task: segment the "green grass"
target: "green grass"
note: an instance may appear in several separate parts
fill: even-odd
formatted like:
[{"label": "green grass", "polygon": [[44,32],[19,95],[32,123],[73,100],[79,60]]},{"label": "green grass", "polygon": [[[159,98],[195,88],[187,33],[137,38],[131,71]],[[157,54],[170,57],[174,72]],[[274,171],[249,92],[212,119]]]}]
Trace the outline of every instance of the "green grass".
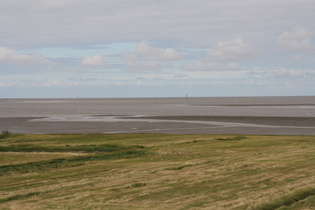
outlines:
[{"label": "green grass", "polygon": [[100,134],[64,135],[33,135],[11,134],[0,140],[0,209],[165,209],[169,208],[178,209],[315,209],[315,136],[293,136],[188,135],[148,134],[118,134],[104,135]]},{"label": "green grass", "polygon": [[31,193],[20,195],[16,195],[8,197],[4,199],[0,199],[0,205],[1,203],[5,203],[7,202],[17,200],[24,199],[34,196],[41,194],[38,192],[33,192],[35,193]]},{"label": "green grass", "polygon": [[[110,144],[92,145],[77,145],[73,146],[69,145],[61,146],[48,146],[50,147],[44,146],[38,146],[31,144],[21,144],[19,145],[13,145],[4,147],[0,146],[0,152],[90,152],[88,153],[95,152],[112,152],[124,150],[132,148],[132,147],[129,146],[129,147]],[[133,146],[134,149],[135,148],[143,148],[143,146]]]},{"label": "green grass", "polygon": [[215,138],[215,140],[228,141],[235,141],[245,139],[247,138],[244,136],[234,136],[236,137],[232,137],[220,138]]},{"label": "green grass", "polygon": [[176,167],[167,168],[166,170],[180,170],[184,168],[194,166],[190,164],[188,165],[184,165]]},{"label": "green grass", "polygon": [[95,161],[111,159],[128,158],[134,158],[140,156],[147,154],[146,153],[143,146],[121,146],[108,144],[94,145],[88,145],[72,146],[66,145],[63,147],[59,146],[49,147],[41,147],[28,144],[23,144],[19,145],[2,147],[0,145],[0,152],[62,152],[80,152],[91,153],[88,155],[71,157],[54,159],[28,163],[20,164],[0,165],[0,176],[9,175],[13,173],[24,173],[46,171],[54,169],[58,169],[68,167],[74,167],[82,165],[88,161]]}]

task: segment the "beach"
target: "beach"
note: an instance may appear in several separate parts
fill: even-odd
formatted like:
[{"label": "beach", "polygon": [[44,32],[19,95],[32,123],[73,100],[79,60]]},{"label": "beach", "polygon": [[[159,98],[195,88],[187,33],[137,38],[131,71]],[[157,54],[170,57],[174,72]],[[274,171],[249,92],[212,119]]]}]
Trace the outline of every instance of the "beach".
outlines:
[{"label": "beach", "polygon": [[233,97],[229,98],[166,98],[114,99],[30,99],[0,100],[0,128],[15,133],[35,133],[39,134],[56,133],[152,133],[185,134],[257,134],[280,135],[315,135],[315,97]]},{"label": "beach", "polygon": [[302,118],[294,117],[290,117],[286,118],[282,117],[224,117],[220,116],[214,117],[206,116],[202,117],[198,116],[159,116],[157,117],[139,117],[135,120],[124,121],[123,118],[117,121],[112,122],[92,121],[58,121],[40,120],[43,118],[30,118],[24,117],[0,118],[0,127],[4,130],[8,130],[14,133],[25,133],[44,134],[63,133],[67,134],[74,133],[152,133],[185,134],[258,134],[281,135],[315,135],[315,117],[309,117]]}]

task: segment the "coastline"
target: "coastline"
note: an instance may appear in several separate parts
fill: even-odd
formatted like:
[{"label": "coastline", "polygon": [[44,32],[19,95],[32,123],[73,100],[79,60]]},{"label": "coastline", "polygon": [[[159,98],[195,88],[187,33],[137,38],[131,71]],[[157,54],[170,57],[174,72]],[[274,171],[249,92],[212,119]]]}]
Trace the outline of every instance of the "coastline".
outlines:
[{"label": "coastline", "polygon": [[280,97],[200,97],[178,98],[94,98],[88,99],[84,98],[74,99],[0,99],[0,129],[16,133],[36,133],[45,134],[56,133],[60,134],[65,133],[155,133],[182,134],[234,134],[291,135],[315,135],[315,96],[282,96]]},{"label": "coastline", "polygon": [[179,134],[246,134],[269,135],[315,135],[315,117],[278,117],[228,116],[147,116],[135,117],[111,116],[109,121],[106,117],[99,117],[94,119],[91,116],[89,119],[71,118],[71,120],[64,120],[36,117],[0,117],[0,126],[2,130],[8,130],[13,133],[36,134],[76,134],[99,133],[156,133]]}]

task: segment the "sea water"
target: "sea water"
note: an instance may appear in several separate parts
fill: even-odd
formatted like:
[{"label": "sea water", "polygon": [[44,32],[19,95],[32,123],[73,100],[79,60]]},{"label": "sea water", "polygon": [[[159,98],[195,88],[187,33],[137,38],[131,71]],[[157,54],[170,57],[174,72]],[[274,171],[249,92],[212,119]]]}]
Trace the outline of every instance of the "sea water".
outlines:
[{"label": "sea water", "polygon": [[283,117],[315,117],[315,96],[301,96],[297,97],[219,97],[197,98],[128,98],[74,99],[0,99],[0,117],[64,117],[74,116],[78,117],[95,116],[187,116],[250,116]]}]

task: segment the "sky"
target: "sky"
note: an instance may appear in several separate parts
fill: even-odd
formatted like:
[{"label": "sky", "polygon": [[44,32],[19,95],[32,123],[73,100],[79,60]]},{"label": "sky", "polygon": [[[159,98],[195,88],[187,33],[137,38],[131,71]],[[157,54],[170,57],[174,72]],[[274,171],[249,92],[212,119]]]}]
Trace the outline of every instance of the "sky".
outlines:
[{"label": "sky", "polygon": [[31,0],[0,0],[0,98],[69,98],[156,97],[203,97],[248,96],[288,96],[315,95],[315,0],[307,0],[166,0]]}]

